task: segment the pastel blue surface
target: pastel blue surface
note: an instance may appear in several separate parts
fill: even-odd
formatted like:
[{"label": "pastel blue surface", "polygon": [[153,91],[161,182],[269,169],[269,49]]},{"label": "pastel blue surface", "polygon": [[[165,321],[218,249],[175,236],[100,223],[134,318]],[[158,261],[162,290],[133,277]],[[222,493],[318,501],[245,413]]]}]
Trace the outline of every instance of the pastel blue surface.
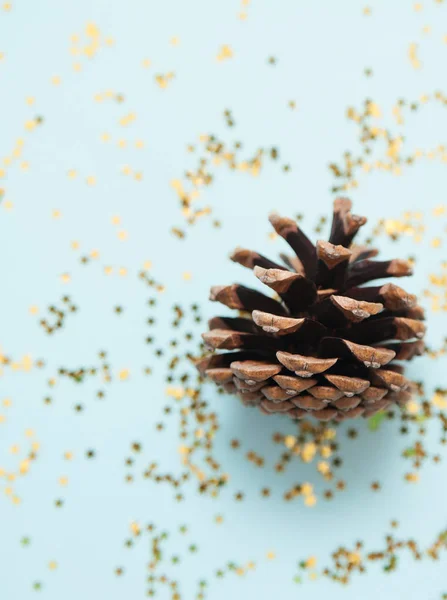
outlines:
[{"label": "pastel blue surface", "polygon": [[[153,277],[167,286],[158,297],[156,347],[166,346],[175,335],[170,326],[172,305],[199,302],[206,317],[216,310],[206,302],[210,285],[242,280],[251,286],[250,274],[226,258],[238,244],[276,256],[284,246],[269,240],[267,214],[274,209],[286,215],[305,214],[308,228],[331,210],[333,178],[327,164],[341,161],[344,151],[359,151],[357,126],[346,119],[346,106],[360,107],[370,97],[382,107],[380,126],[404,135],[409,155],[417,148],[434,149],[445,142],[446,108],[433,102],[408,116],[404,126],[397,126],[390,111],[399,97],[411,101],[442,88],[445,77],[447,5],[426,1],[418,13],[410,1],[371,1],[372,15],[364,16],[362,3],[351,1],[251,0],[245,22],[237,18],[241,0],[128,0],[124,2],[100,0],[13,0],[11,12],[0,10],[1,158],[9,156],[18,138],[25,139],[21,160],[30,162],[27,172],[14,163],[0,184],[6,190],[0,209],[0,268],[2,275],[0,342],[2,352],[18,360],[26,354],[46,360],[45,370],[6,372],[0,379],[0,401],[11,397],[12,407],[0,409],[7,419],[0,427],[0,468],[13,469],[18,461],[8,450],[15,443],[26,449],[25,429],[32,428],[41,447],[28,475],[13,484],[21,505],[0,494],[0,600],[26,600],[38,594],[50,600],[145,598],[149,548],[146,536],[131,551],[123,546],[133,520],[173,532],[185,522],[191,531],[186,538],[169,538],[167,554],[183,556],[180,564],[165,569],[180,582],[181,598],[194,599],[199,579],[209,580],[208,598],[298,598],[438,600],[447,589],[446,560],[416,562],[403,552],[397,572],[388,575],[374,563],[346,588],[322,578],[296,585],[297,561],[316,555],[322,568],[336,548],[363,539],[368,550],[382,547],[392,518],[400,521],[398,537],[413,538],[426,548],[447,525],[447,482],[445,465],[425,464],[418,486],[402,480],[410,465],[399,456],[409,441],[398,434],[396,423],[386,423],[373,434],[362,421],[358,440],[349,441],[341,427],[343,466],[338,472],[348,487],[331,502],[321,500],[310,510],[300,501],[286,503],[281,496],[289,483],[308,481],[323,489],[314,468],[297,463],[283,475],[252,466],[243,455],[252,449],[267,457],[276,450],[271,441],[272,432],[294,430],[281,419],[267,419],[208,389],[208,401],[215,402],[221,425],[216,441],[216,455],[231,475],[231,485],[216,499],[197,495],[194,482],[186,486],[184,502],[175,502],[172,488],[142,479],[144,462],[158,461],[162,472],[180,472],[178,431],[172,418],[166,432],[157,432],[154,424],[165,419],[165,365],[144,342],[149,291],[137,276],[145,260],[151,260]],[[380,218],[399,218],[404,210],[422,211],[428,229],[420,246],[405,236],[397,245],[382,237],[382,256],[417,256],[416,275],[406,286],[419,294],[428,284],[428,273],[439,272],[445,250],[430,248],[430,238],[444,234],[445,219],[433,219],[432,210],[447,199],[446,164],[424,159],[397,176],[381,172],[362,175],[352,196],[357,214],[367,214],[372,227]],[[170,182],[196,166],[200,152],[187,154],[187,145],[212,132],[229,143],[240,139],[248,158],[260,147],[278,147],[280,160],[268,161],[257,178],[222,167],[216,169],[215,182],[203,192],[203,204],[213,207],[213,215],[187,227]],[[95,399],[97,382],[46,384],[60,366],[93,365],[104,348],[115,373],[128,367],[130,380],[111,384],[103,401]],[[95,22],[104,36],[114,38],[113,47],[102,47],[93,60],[81,56],[82,72],[73,71],[69,36],[83,33],[87,22]],[[81,310],[68,318],[63,330],[48,337],[38,323],[46,308],[68,293]],[[411,377],[423,378],[428,390],[447,385],[446,361],[422,358],[410,368]],[[124,461],[134,440],[144,447],[134,484],[125,484]],[[216,580],[214,572],[230,560],[258,565],[252,573]],[[429,344],[439,348],[445,336],[446,317],[429,311]],[[426,438],[427,448],[446,457],[439,444],[439,426],[432,426]],[[125,96],[125,102],[94,102],[94,95],[110,89]],[[411,42],[418,42],[422,68],[415,71],[407,55]],[[164,91],[155,84],[154,74],[175,71],[175,78]],[[98,248],[101,258],[83,267],[78,257]],[[104,276],[105,265],[128,268],[128,276]],[[141,183],[120,173],[125,164],[144,174]],[[234,57],[220,63],[215,58],[224,43],[232,48]],[[24,123],[40,114],[45,123],[29,134]],[[221,114],[231,108],[237,127],[228,130]],[[180,241],[169,232],[172,226],[186,227],[187,238]],[[131,111],[138,117],[127,129],[118,120]],[[234,452],[227,443],[234,437],[244,440],[242,450]],[[383,490],[373,495],[369,484],[378,479]],[[258,492],[267,485],[273,497],[263,500]],[[189,543],[198,543],[197,556],[185,552]],[[116,238],[119,227],[129,233],[126,242]],[[236,503],[232,494],[242,489],[247,497]],[[98,452],[94,461],[84,458],[89,447]],[[137,139],[145,140],[143,151],[129,144]],[[142,376],[142,367],[152,365],[152,377]],[[118,139],[130,140],[127,149],[117,148]],[[222,220],[222,229],[211,227],[212,217]],[[108,145],[99,139],[105,131],[113,138]],[[57,483],[60,476],[70,477],[65,489]],[[29,548],[19,544],[24,535],[32,538]],[[112,308],[122,304],[124,314],[117,318]],[[32,304],[41,309],[37,318],[28,312]],[[113,215],[122,217],[118,228],[110,223]],[[63,452],[72,450],[75,458],[67,463]],[[118,565],[126,569],[122,578],[113,573]],[[44,584],[40,593],[31,588],[36,580]],[[63,508],[54,508],[55,498],[65,499]],[[223,525],[213,523],[216,513],[224,516]],[[73,239],[81,244],[77,253],[69,247]],[[70,273],[70,284],[61,283],[62,273]],[[73,410],[78,402],[86,407],[81,415]],[[47,569],[50,560],[57,560],[57,571]],[[79,173],[73,181],[66,174],[71,168]],[[51,218],[54,208],[62,212],[60,220]],[[146,57],[153,63],[148,70],[141,66]],[[431,25],[431,34],[422,36],[423,26]],[[42,401],[48,394],[54,399],[50,407]],[[94,186],[85,184],[88,176],[97,178]],[[58,87],[50,82],[55,75],[62,79]],[[373,77],[363,75],[366,67],[373,68]],[[294,112],[287,105],[292,99],[298,104]],[[191,270],[191,282],[181,276]],[[179,46],[169,43],[177,35]]]}]

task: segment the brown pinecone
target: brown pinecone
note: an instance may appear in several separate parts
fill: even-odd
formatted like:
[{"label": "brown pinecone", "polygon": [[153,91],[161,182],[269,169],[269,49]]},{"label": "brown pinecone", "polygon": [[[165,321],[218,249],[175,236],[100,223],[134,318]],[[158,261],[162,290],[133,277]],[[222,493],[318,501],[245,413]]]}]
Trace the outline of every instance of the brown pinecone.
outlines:
[{"label": "brown pinecone", "polygon": [[372,280],[412,275],[411,265],[405,260],[376,261],[377,250],[351,243],[366,218],[351,214],[351,202],[343,197],[335,200],[331,234],[328,242],[318,240],[316,247],[300,229],[295,221],[275,214],[270,216],[270,221],[277,233],[286,240],[296,256],[281,255],[284,265],[272,261],[256,252],[238,248],[231,257],[233,261],[253,270],[256,277],[275,292],[275,298],[239,284],[212,287],[210,298],[240,312],[238,317],[215,317],[209,321],[209,331],[203,334],[206,345],[219,352],[202,358],[197,364],[198,370],[228,392],[237,394],[245,405],[258,406],[265,414],[284,413],[297,420],[309,414],[323,421],[332,420],[341,421],[362,415],[368,417],[394,403],[404,405],[410,397],[411,383],[404,377],[402,365],[393,361],[409,360],[424,351],[424,314],[414,295],[391,283],[377,286],[363,286]]}]

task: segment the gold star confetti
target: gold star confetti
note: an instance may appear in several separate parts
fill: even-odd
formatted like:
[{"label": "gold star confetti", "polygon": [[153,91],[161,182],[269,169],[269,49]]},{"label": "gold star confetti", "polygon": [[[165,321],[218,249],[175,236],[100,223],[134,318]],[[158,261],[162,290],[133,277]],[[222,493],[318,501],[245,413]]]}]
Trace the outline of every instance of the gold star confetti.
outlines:
[{"label": "gold star confetti", "polygon": [[158,86],[162,89],[166,89],[170,83],[174,80],[175,76],[175,72],[169,72],[165,74],[159,74],[155,75],[155,81]]},{"label": "gold star confetti", "polygon": [[217,55],[217,60],[220,62],[233,58],[234,54],[232,48],[228,45],[223,44],[220,48]]},{"label": "gold star confetti", "polygon": [[422,64],[418,57],[418,44],[416,43],[411,43],[409,47],[408,54],[411,64],[414,69],[420,69],[422,66]]},{"label": "gold star confetti", "polygon": [[[185,600],[182,568],[197,573],[194,600],[208,600],[221,579],[239,581],[255,569],[257,562],[241,556],[207,568],[210,547],[234,520],[262,502],[266,520],[277,518],[283,502],[299,502],[297,517],[319,520],[327,502],[350,502],[359,491],[346,459],[359,455],[369,436],[401,436],[402,443],[387,449],[406,465],[393,476],[372,459],[362,490],[386,501],[391,476],[409,493],[408,484],[420,483],[418,494],[432,494],[423,466],[443,470],[447,443],[447,394],[440,375],[447,350],[441,319],[447,311],[447,262],[444,255],[447,226],[447,206],[434,171],[447,165],[447,148],[440,132],[447,100],[430,60],[446,41],[439,7],[420,3],[407,7],[416,27],[406,30],[405,11],[400,12],[399,29],[405,36],[402,56],[382,42],[385,59],[357,66],[354,74],[373,95],[347,109],[346,120],[333,135],[351,145],[339,158],[325,154],[329,145],[317,134],[303,164],[291,155],[283,157],[286,137],[308,146],[305,129],[297,136],[274,125],[280,114],[298,124],[304,115],[314,134],[321,106],[305,89],[297,91],[288,58],[275,57],[277,45],[267,35],[252,57],[240,43],[239,32],[249,47],[264,10],[260,4],[239,0],[228,13],[238,34],[214,40],[211,50],[189,54],[196,31],[171,31],[128,56],[118,18],[110,32],[100,23],[82,21],[65,42],[51,38],[53,54],[61,53],[64,60],[35,73],[7,113],[3,154],[0,158],[0,202],[5,223],[4,267],[8,283],[4,291],[6,327],[2,329],[0,422],[6,442],[0,454],[0,481],[3,500],[33,511],[33,482],[49,479],[67,498],[48,496],[49,507],[63,519],[66,503],[74,512],[84,470],[101,481],[111,504],[119,489],[110,488],[100,473],[111,456],[101,428],[122,431],[110,438],[122,459],[114,460],[118,480],[144,498],[167,492],[181,515],[183,502],[191,523],[179,525],[174,510],[167,521],[148,523],[144,510],[121,524],[124,539],[118,539],[110,574],[126,584],[128,566],[118,549],[144,553],[130,560],[145,563],[145,595]],[[269,187],[281,197],[287,173],[313,173],[312,161],[329,165],[333,194],[359,193],[366,178],[386,186],[375,200],[381,219],[371,219],[369,234],[377,245],[399,242],[421,278],[413,283],[429,322],[434,324],[433,346],[423,349],[424,359],[441,361],[419,376],[430,384],[418,383],[405,407],[388,407],[363,424],[352,426],[305,421],[278,423],[267,429],[250,420],[250,409],[232,406],[231,397],[211,393],[193,366],[204,350],[200,333],[207,318],[206,295],[193,293],[209,275],[205,264],[198,268],[189,260],[197,243],[211,256],[205,236],[232,248],[231,210],[253,217]],[[387,573],[398,570],[401,553],[409,560],[439,560],[447,548],[445,525],[424,544],[398,534],[398,522],[385,515],[390,531],[372,549],[365,541],[354,542],[346,524],[348,545],[338,544],[319,558],[298,539],[297,552],[304,556],[292,581],[304,586],[325,578],[344,584],[377,565]],[[396,73],[417,70],[411,77],[432,77],[415,97],[384,95],[379,83],[390,75],[390,64]],[[250,114],[241,106],[234,82],[221,80],[226,90],[218,107],[212,94],[204,97],[198,81],[213,89],[212,73],[237,68],[250,83],[243,92]],[[388,198],[385,175],[392,175],[406,198],[409,170],[433,184],[420,202],[404,210],[406,200]],[[39,572],[24,573],[31,591],[47,591],[53,576],[65,576],[51,547]],[[195,538],[195,496],[216,503],[207,525],[214,535]],[[374,15],[365,25],[363,44],[371,42],[369,26],[387,27],[385,12],[372,5],[355,8],[356,18]],[[273,100],[266,119],[259,120],[258,68],[268,77]],[[322,124],[343,122],[337,89],[326,103]],[[282,564],[282,548],[256,553],[274,582],[276,564]],[[17,539],[24,552],[43,550],[29,520],[30,531],[19,531]],[[6,75],[10,68],[20,84],[23,75],[10,48],[1,46],[0,59]],[[2,16],[20,29],[23,7],[5,2]],[[177,122],[179,118],[199,135],[182,140]],[[308,198],[312,210],[300,205],[299,223],[317,209]],[[52,454],[64,465],[51,472],[47,458]],[[328,224],[315,218],[315,231],[321,238]],[[68,434],[59,445],[54,435],[67,427]],[[279,235],[273,232],[263,239],[279,245]],[[40,412],[45,413],[45,437],[41,439]],[[29,477],[42,453],[38,478]],[[165,184],[166,197],[157,192],[158,179]],[[26,219],[26,239],[21,237],[20,219]],[[231,595],[239,598],[237,587],[225,582]],[[257,136],[247,134],[251,118]],[[287,575],[280,588],[287,597]],[[31,249],[21,261],[21,246]],[[164,61],[162,49],[176,61]],[[233,390],[231,375],[223,387]],[[40,46],[32,45],[38,63]],[[16,244],[6,243],[11,230]],[[22,185],[32,186],[28,199]],[[57,13],[51,23],[60,30]],[[406,89],[397,77],[396,90]],[[348,85],[342,98],[351,97]],[[165,132],[159,139],[156,124]],[[256,435],[245,435],[252,425]]]}]

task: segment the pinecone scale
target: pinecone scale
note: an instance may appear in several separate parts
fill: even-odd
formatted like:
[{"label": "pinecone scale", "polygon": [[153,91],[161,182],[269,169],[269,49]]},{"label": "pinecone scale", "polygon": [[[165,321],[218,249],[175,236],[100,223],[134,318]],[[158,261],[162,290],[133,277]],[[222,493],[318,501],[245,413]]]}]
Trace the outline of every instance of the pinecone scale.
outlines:
[{"label": "pinecone scale", "polygon": [[271,290],[268,295],[243,285],[213,286],[209,298],[239,312],[237,317],[219,316],[209,320],[209,331],[203,334],[205,345],[214,351],[197,362],[197,367],[201,373],[229,393],[238,395],[245,405],[256,406],[266,414],[283,413],[296,420],[311,415],[322,421],[333,420],[340,421],[361,416],[367,417],[394,404],[403,405],[411,398],[411,382],[406,379],[401,363],[423,353],[424,315],[416,297],[395,284],[367,285],[375,280],[412,275],[412,269],[408,261],[396,259],[387,261],[372,260],[377,256],[377,249],[353,244],[354,237],[367,218],[351,214],[351,201],[341,198],[335,200],[332,227],[329,241],[318,241],[315,246],[292,219],[271,215],[270,221],[276,231],[294,251],[294,256],[281,255],[282,264],[273,261],[256,252],[239,248],[231,256],[232,260],[253,271],[256,278]]}]

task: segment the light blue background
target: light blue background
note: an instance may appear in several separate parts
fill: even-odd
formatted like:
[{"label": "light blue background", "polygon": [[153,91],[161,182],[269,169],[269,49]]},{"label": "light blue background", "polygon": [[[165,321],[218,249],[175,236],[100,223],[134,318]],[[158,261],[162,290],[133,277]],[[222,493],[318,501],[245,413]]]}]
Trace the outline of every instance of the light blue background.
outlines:
[{"label": "light blue background", "polygon": [[[360,107],[368,96],[383,108],[382,126],[405,133],[408,152],[445,143],[446,109],[434,103],[410,115],[404,127],[396,127],[390,112],[398,97],[412,100],[442,88],[445,80],[447,6],[426,1],[421,13],[405,0],[371,1],[372,16],[362,15],[364,4],[354,1],[252,0],[245,23],[237,19],[239,0],[126,0],[14,0],[11,13],[0,11],[0,77],[1,153],[7,157],[19,136],[25,139],[23,158],[31,163],[28,173],[12,166],[2,184],[15,207],[9,212],[0,206],[0,267],[2,275],[0,343],[7,356],[46,358],[47,368],[26,374],[7,372],[0,380],[0,397],[14,401],[0,430],[0,466],[13,468],[17,460],[7,449],[31,427],[42,444],[38,459],[15,487],[23,502],[18,507],[1,495],[0,600],[33,599],[32,582],[43,581],[41,595],[49,600],[144,598],[148,538],[131,551],[123,547],[130,521],[153,522],[170,532],[186,522],[191,532],[186,540],[170,540],[168,554],[181,554],[182,564],[162,569],[181,581],[182,598],[193,599],[198,578],[210,581],[209,599],[240,598],[365,598],[436,600],[447,590],[446,561],[417,563],[402,554],[397,573],[387,575],[375,564],[346,589],[324,579],[293,584],[297,561],[315,554],[323,567],[334,549],[362,538],[368,551],[381,547],[392,518],[402,523],[395,534],[414,538],[425,548],[447,524],[446,466],[425,465],[419,486],[402,481],[410,466],[399,454],[411,441],[396,434],[397,424],[388,423],[374,434],[362,422],[360,439],[351,442],[342,434],[344,466],[339,473],[349,487],[332,502],[320,501],[313,509],[281,500],[288,483],[319,480],[313,470],[297,463],[284,476],[251,466],[242,455],[251,448],[266,456],[277,452],[270,442],[273,431],[293,429],[281,420],[264,418],[209,390],[209,400],[216,403],[221,423],[215,452],[231,474],[231,483],[218,500],[198,496],[190,483],[183,504],[174,502],[172,489],[137,478],[131,486],[124,483],[124,461],[134,440],[144,445],[135,473],[142,471],[144,462],[159,461],[161,472],[180,471],[176,418],[164,419],[164,364],[145,343],[148,291],[136,276],[145,259],[153,262],[153,276],[168,287],[157,303],[157,348],[175,337],[169,325],[172,304],[200,302],[208,315],[216,308],[206,302],[209,285],[243,279],[250,286],[250,274],[226,259],[237,244],[276,254],[282,244],[268,241],[266,215],[273,208],[285,214],[306,213],[308,227],[330,210],[332,177],[326,165],[340,161],[344,150],[358,150],[357,129],[345,116],[347,106]],[[375,224],[380,217],[397,218],[404,210],[423,211],[428,231],[425,242],[417,248],[409,237],[397,245],[382,239],[383,255],[417,255],[416,277],[407,286],[420,293],[446,253],[429,247],[429,239],[443,230],[446,221],[432,219],[430,210],[447,199],[446,164],[423,160],[397,177],[382,173],[363,176],[353,196],[356,210]],[[207,217],[188,230],[184,241],[170,235],[171,226],[185,226],[170,181],[195,166],[198,155],[185,152],[201,133],[214,133],[226,141],[240,140],[248,157],[261,145],[280,149],[279,164],[268,161],[258,178],[220,168],[203,198],[224,225],[216,231]],[[78,385],[62,381],[51,391],[46,382],[62,366],[94,365],[100,349],[106,349],[115,375],[120,368],[131,369],[130,381],[110,384],[105,401],[95,400],[95,382]],[[103,48],[92,61],[82,58],[83,72],[73,72],[69,36],[82,32],[90,20],[115,41],[113,48]],[[55,336],[46,336],[28,306],[40,306],[40,316],[65,293],[81,308]],[[425,380],[428,389],[446,384],[445,362],[421,359],[410,368],[411,375]],[[228,561],[257,563],[256,571],[216,581],[212,574]],[[445,334],[445,317],[429,313],[429,343],[439,347]],[[125,94],[125,103],[94,103],[93,96],[108,89]],[[407,56],[410,42],[418,42],[423,69],[414,71]],[[145,150],[117,149],[119,138],[146,140]],[[175,79],[165,91],[156,86],[154,74],[175,71]],[[110,217],[119,214],[130,239],[119,242]],[[128,277],[104,276],[103,265],[127,266]],[[45,123],[30,135],[23,132],[23,123],[38,114]],[[125,163],[145,174],[140,183],[119,173]],[[232,47],[235,57],[220,64],[215,58],[223,43]],[[102,257],[83,267],[78,256],[98,248]],[[427,436],[427,448],[438,453],[438,425]],[[127,129],[119,126],[118,119],[133,110],[138,120]],[[221,115],[231,108],[237,127],[228,130]],[[233,436],[245,440],[238,454],[227,443]],[[155,431],[155,423],[163,419],[171,424],[163,434]],[[183,548],[194,541],[200,547],[197,555],[188,555]],[[263,485],[272,487],[272,498],[265,500],[258,494]],[[143,378],[141,368],[149,363],[155,371],[151,378]],[[378,478],[383,491],[372,495],[369,485]],[[242,504],[232,500],[239,488],[247,494]],[[83,453],[93,446],[97,458],[87,462]],[[66,489],[56,483],[63,474],[71,479]],[[99,141],[103,131],[113,136],[111,145]],[[112,313],[117,303],[126,308],[121,318]],[[120,579],[112,571],[122,564],[127,573]],[[67,449],[76,454],[72,463],[62,460]],[[61,284],[60,274],[70,272],[71,284]],[[21,536],[31,537],[31,547],[21,548]],[[213,517],[223,513],[225,524],[216,527]],[[55,573],[46,568],[50,559],[59,562]],[[71,240],[80,240],[81,251],[70,250]],[[57,497],[66,498],[63,509],[53,507]],[[72,409],[80,401],[86,407],[82,415]],[[51,218],[53,208],[63,212],[60,221]],[[45,407],[42,398],[50,393],[54,404]],[[88,175],[96,176],[96,186],[84,184]],[[151,69],[141,68],[144,57],[152,60]],[[56,74],[63,80],[59,87],[49,82]],[[34,107],[25,104],[27,95],[37,98]],[[184,271],[192,271],[192,282],[181,279]],[[276,560],[266,561],[266,552],[275,550]],[[292,165],[290,174],[281,172],[283,162]],[[67,170],[76,169],[79,177],[71,181]],[[175,35],[181,39],[178,48],[168,42]],[[425,24],[432,27],[431,35],[421,35]],[[274,68],[266,61],[272,54],[278,61]],[[371,78],[362,73],[367,66],[375,71]],[[297,101],[297,111],[288,109],[289,100]]]}]

